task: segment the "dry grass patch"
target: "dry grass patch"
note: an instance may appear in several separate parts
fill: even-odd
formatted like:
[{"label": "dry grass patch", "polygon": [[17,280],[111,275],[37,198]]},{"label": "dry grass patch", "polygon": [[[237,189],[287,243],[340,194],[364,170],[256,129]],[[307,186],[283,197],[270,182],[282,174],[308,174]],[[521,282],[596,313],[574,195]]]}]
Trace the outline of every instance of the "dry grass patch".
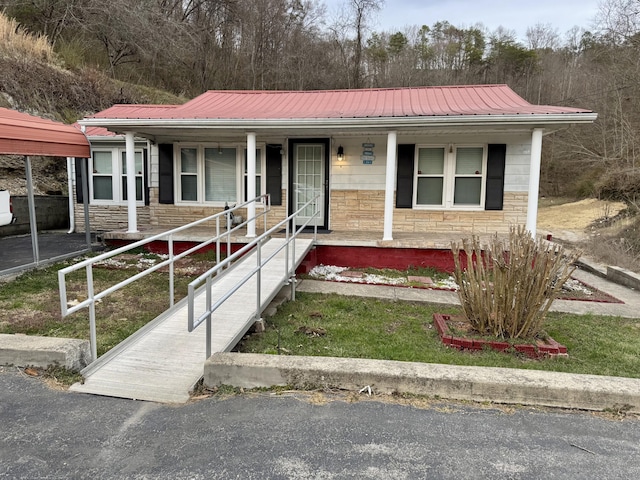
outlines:
[{"label": "dry grass patch", "polygon": [[46,36],[29,33],[14,20],[0,12],[0,51],[3,55],[18,59],[39,60],[50,63],[53,63],[55,59],[55,53]]}]

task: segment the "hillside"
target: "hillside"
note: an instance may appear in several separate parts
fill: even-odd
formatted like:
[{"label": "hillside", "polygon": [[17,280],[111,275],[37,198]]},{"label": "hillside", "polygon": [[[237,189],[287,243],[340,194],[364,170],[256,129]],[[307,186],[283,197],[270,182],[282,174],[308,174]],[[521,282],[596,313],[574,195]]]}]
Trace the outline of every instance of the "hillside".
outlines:
[{"label": "hillside", "polygon": [[[76,71],[71,71],[43,61],[0,57],[0,106],[67,123],[72,123],[86,115],[94,113],[117,103],[183,103],[185,99],[162,91],[116,81],[95,70],[87,69]],[[66,159],[45,158],[34,159],[33,164],[34,187],[37,194],[67,194],[66,168]],[[10,190],[13,195],[23,195],[27,192],[23,158],[14,156],[0,156],[0,188]]]},{"label": "hillside", "polygon": [[[63,68],[61,61],[43,37],[29,34],[21,29],[16,22],[0,15],[0,106],[67,123],[72,123],[86,115],[94,113],[117,103],[183,103],[186,99],[163,91],[111,79],[99,70],[86,68],[72,70]],[[67,193],[66,159],[42,157],[33,159],[32,165],[35,193],[41,195],[63,195]],[[26,182],[23,158],[14,156],[0,156],[0,188],[7,189],[14,195],[26,195]]]}]

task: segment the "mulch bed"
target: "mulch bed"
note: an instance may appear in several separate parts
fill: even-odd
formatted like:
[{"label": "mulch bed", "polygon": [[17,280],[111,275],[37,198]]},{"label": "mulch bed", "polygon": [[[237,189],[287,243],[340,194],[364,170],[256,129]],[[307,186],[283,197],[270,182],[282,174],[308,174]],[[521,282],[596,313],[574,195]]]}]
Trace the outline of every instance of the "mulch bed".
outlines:
[{"label": "mulch bed", "polygon": [[[487,348],[503,352],[519,352],[534,360],[548,357],[567,356],[567,347],[548,337],[544,340],[539,339],[534,343],[527,343],[517,344],[484,338],[475,335],[469,323],[464,316],[456,316],[435,313],[433,317],[435,326],[444,345],[460,350],[479,351]],[[468,335],[463,334],[466,330]]]},{"label": "mulch bed", "polygon": [[[572,279],[590,291],[589,293],[578,291],[567,291],[562,293],[558,298],[560,300],[567,300],[591,302],[602,303],[614,303],[623,304],[624,302],[582,281],[572,277]],[[403,284],[392,284],[376,283],[375,285],[399,287],[404,288],[412,288],[451,291],[456,291],[453,289],[440,287],[436,286],[431,278],[427,277],[417,277],[411,276],[407,278],[412,283],[411,285]],[[364,273],[356,270],[346,270],[339,275],[344,277],[357,279],[364,277]],[[365,284],[365,282],[352,281],[343,283],[360,283]],[[324,280],[327,281],[332,281],[340,283],[340,280]]]}]

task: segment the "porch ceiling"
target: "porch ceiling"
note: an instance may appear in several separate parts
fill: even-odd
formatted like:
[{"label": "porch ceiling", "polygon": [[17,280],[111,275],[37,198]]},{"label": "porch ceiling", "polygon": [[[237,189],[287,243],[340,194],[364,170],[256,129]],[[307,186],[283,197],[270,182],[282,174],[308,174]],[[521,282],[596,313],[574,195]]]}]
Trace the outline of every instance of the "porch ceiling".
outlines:
[{"label": "porch ceiling", "polygon": [[[539,125],[506,124],[508,125],[476,126],[441,126],[394,128],[390,126],[374,128],[325,128],[321,127],[297,128],[242,128],[170,127],[166,126],[158,127],[154,126],[122,127],[109,127],[114,133],[123,134],[127,131],[133,131],[136,137],[146,138],[156,143],[196,142],[219,141],[237,141],[246,137],[247,132],[255,132],[258,139],[277,137],[289,138],[304,137],[338,137],[386,136],[390,130],[396,131],[399,137],[405,136],[432,135],[462,135],[519,134],[530,134],[533,128],[539,127]],[[550,126],[555,130],[569,126],[567,125]],[[121,140],[122,137],[103,137],[107,139]]]}]

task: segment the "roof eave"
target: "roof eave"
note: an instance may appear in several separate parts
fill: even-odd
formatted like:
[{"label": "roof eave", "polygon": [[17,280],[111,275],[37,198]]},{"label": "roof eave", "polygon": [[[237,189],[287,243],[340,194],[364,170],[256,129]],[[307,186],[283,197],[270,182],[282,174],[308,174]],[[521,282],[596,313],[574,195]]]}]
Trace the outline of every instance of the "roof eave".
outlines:
[{"label": "roof eave", "polygon": [[121,119],[91,118],[80,120],[79,124],[89,126],[98,126],[117,129],[123,131],[129,128],[133,130],[143,127],[172,127],[212,129],[221,128],[235,128],[245,130],[257,129],[264,130],[288,128],[295,129],[325,128],[348,129],[369,128],[373,127],[390,129],[438,126],[466,126],[553,125],[584,124],[593,123],[597,118],[597,113],[532,114],[476,115],[401,117],[331,118],[273,119]]}]

